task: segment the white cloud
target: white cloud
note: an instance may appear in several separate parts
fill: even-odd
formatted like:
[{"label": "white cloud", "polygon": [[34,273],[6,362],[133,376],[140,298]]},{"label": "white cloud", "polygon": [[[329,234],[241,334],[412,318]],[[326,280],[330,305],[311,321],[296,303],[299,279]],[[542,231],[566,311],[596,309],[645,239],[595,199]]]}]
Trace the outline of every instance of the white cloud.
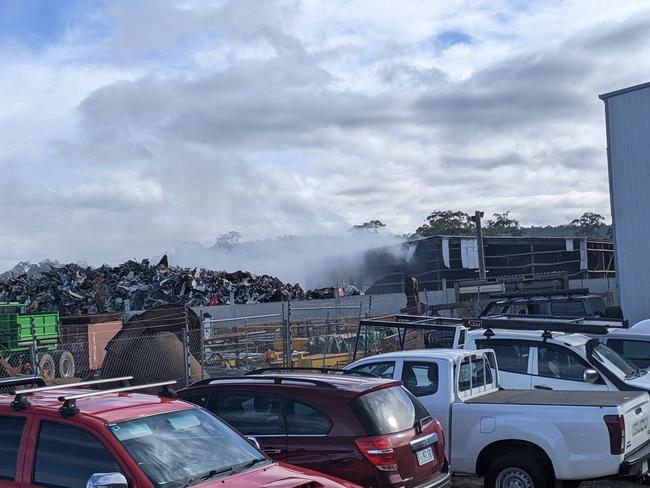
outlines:
[{"label": "white cloud", "polygon": [[71,26],[67,35],[40,52],[0,44],[0,163],[6,176],[0,184],[0,207],[15,220],[3,242],[0,264],[43,257],[98,262],[159,254],[176,241],[198,241],[208,245],[218,234],[234,228],[249,238],[339,231],[371,218],[381,218],[397,234],[415,229],[432,209],[453,208],[491,212],[509,210],[525,224],[562,223],[588,209],[609,214],[603,111],[596,94],[646,80],[645,61],[650,53],[650,10],[642,2],[538,2],[490,1],[404,2],[296,1],[164,2],[143,0],[107,3],[106,33],[92,36],[81,26]]}]

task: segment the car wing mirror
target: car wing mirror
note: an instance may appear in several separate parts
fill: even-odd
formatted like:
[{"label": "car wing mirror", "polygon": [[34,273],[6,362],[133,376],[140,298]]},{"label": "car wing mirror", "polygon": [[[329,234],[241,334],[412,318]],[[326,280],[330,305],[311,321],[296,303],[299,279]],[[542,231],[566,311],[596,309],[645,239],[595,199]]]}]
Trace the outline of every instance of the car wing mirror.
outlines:
[{"label": "car wing mirror", "polygon": [[117,473],[96,473],[91,476],[86,484],[86,488],[128,488],[128,483],[124,475],[116,472]]},{"label": "car wing mirror", "polygon": [[586,369],[583,373],[583,381],[586,383],[595,383],[600,379],[600,375],[599,374],[596,370],[592,369]]},{"label": "car wing mirror", "polygon": [[262,451],[262,449],[256,437],[252,436],[245,436],[249,443],[251,444],[259,450]]}]

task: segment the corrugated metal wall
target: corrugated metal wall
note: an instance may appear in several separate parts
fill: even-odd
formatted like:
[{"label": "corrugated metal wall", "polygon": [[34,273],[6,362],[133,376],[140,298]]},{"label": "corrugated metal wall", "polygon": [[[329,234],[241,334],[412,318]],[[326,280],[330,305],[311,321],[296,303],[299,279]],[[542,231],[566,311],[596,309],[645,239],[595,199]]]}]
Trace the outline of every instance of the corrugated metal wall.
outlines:
[{"label": "corrugated metal wall", "polygon": [[610,194],[615,235],[616,274],[620,296],[619,301],[625,315],[632,323],[650,317],[650,86],[648,84],[600,96],[605,101],[610,184]]}]

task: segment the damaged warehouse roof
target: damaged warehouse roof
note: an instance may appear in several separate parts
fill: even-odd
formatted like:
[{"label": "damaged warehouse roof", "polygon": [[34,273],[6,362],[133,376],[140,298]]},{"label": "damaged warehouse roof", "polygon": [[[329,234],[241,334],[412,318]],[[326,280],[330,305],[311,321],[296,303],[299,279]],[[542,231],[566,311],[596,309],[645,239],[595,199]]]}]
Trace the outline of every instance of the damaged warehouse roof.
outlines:
[{"label": "damaged warehouse roof", "polygon": [[240,271],[231,273],[194,268],[168,267],[166,255],[157,266],[151,265],[148,259],[138,262],[132,260],[115,267],[104,265],[98,268],[84,267],[77,264],[70,264],[54,267],[34,275],[24,275],[0,279],[0,301],[16,301],[27,304],[29,311],[58,311],[63,315],[73,315],[123,311],[126,299],[130,301],[130,308],[134,310],[151,308],[157,305],[183,302],[189,306],[203,306],[229,303],[231,289],[234,293],[235,303],[275,302],[275,301],[319,298],[335,294],[333,289],[315,290],[305,293],[299,284],[287,284],[275,277]]}]

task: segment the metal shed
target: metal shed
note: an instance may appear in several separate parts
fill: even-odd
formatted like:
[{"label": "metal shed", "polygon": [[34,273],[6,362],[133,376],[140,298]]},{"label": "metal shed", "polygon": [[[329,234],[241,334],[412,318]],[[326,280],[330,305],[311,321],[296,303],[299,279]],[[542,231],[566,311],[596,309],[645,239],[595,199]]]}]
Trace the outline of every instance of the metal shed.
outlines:
[{"label": "metal shed", "polygon": [[620,295],[619,302],[626,317],[633,323],[650,317],[650,255],[649,251],[650,229],[650,82],[600,95],[605,104],[605,110],[607,133],[607,147],[611,208],[614,230],[617,287]]}]

